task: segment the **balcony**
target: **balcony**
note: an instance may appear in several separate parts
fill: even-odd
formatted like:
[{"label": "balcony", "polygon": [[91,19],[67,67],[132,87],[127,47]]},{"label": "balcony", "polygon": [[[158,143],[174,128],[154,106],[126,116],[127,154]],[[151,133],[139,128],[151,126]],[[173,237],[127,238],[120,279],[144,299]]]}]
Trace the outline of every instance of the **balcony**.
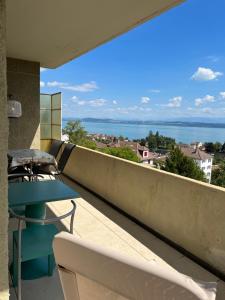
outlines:
[{"label": "balcony", "polygon": [[[223,300],[225,293],[225,284],[223,280],[225,272],[224,257],[225,242],[224,233],[225,224],[224,213],[225,189],[215,187],[189,179],[146,167],[117,158],[80,147],[76,147],[72,153],[65,169],[63,179],[67,184],[74,188],[80,193],[81,197],[76,200],[77,208],[74,225],[74,234],[86,239],[118,251],[133,257],[138,257],[147,261],[153,261],[167,268],[172,268],[199,280],[212,281],[218,281],[217,300]],[[47,277],[32,281],[23,281],[22,290],[24,300],[33,299],[63,299],[61,285],[56,271],[53,277]],[[58,215],[67,211],[69,203],[65,201],[48,204],[50,214]],[[66,220],[58,225],[62,231],[69,227],[69,221]],[[10,291],[12,300],[16,299],[15,291],[12,287]],[[15,226],[14,222],[10,220],[10,233]]]},{"label": "balcony", "polygon": [[[122,252],[133,257],[138,257],[146,261],[153,261],[167,268],[173,268],[196,279],[218,282],[217,300],[225,300],[225,237],[224,233],[225,223],[225,189],[215,187],[126,161],[80,147],[77,147],[73,152],[65,170],[63,180],[80,192],[81,198],[77,200],[77,209],[74,226],[74,234],[102,245]],[[58,123],[53,120],[59,113],[59,106],[55,107],[48,99],[40,108],[40,67],[57,67],[106,42],[121,34],[183,2],[182,0],[147,1],[110,1],[106,7],[104,0],[97,7],[93,1],[81,1],[77,10],[78,1],[60,2],[54,6],[48,0],[44,8],[38,1],[6,1],[0,3],[0,98],[1,104],[0,117],[1,157],[0,172],[0,216],[0,299],[8,299],[8,277],[7,268],[8,262],[7,241],[8,209],[7,196],[7,148],[37,148],[49,145],[48,140],[57,136]],[[22,281],[23,300],[48,299],[64,300],[57,271],[53,276],[31,281]],[[8,123],[7,112],[7,94],[12,94],[22,105],[23,113],[21,119],[11,119]],[[67,202],[60,201],[49,205],[48,213],[57,215],[67,210]],[[10,220],[9,229],[9,243],[15,226],[15,221]],[[11,299],[16,299],[16,294],[11,285],[10,289]],[[60,229],[68,228],[68,221],[59,224]],[[6,52],[9,58],[6,69]],[[10,260],[12,251],[10,243],[9,248]]]}]

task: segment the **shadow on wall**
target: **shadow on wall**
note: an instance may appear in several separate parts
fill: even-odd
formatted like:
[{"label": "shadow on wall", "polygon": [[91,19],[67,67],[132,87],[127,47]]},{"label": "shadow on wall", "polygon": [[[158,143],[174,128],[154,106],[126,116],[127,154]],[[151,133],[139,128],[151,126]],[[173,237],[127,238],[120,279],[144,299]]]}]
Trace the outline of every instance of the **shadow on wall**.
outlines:
[{"label": "shadow on wall", "polygon": [[9,149],[30,148],[40,148],[40,86],[40,67],[39,63],[31,62],[8,58],[7,61],[7,71],[8,91],[8,95],[12,95],[15,100],[21,102],[22,108],[22,117],[18,118],[9,118]]}]

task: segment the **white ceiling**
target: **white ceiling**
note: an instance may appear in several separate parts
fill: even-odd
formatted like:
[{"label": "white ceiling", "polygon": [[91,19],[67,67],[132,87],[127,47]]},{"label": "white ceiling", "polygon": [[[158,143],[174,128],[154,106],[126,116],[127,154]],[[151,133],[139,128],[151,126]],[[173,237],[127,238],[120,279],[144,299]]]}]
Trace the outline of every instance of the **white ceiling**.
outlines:
[{"label": "white ceiling", "polygon": [[39,62],[42,67],[54,68],[67,62],[94,48],[103,43],[160,14],[170,8],[184,1],[182,0],[79,0],[7,0],[7,56],[9,57]]}]

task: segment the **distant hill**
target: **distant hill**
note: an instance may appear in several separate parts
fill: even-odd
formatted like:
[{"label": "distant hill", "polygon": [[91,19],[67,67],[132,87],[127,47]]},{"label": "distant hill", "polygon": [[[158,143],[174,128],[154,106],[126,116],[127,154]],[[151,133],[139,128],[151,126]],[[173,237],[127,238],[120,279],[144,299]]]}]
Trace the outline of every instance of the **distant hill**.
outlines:
[{"label": "distant hill", "polygon": [[[104,123],[128,124],[143,125],[160,125],[171,126],[190,127],[194,127],[215,128],[225,128],[225,123],[220,122],[223,120],[219,120],[219,122],[215,122],[193,121],[149,121],[129,120],[119,120],[109,119],[89,118],[81,118],[83,119],[79,119],[79,120],[83,122]],[[64,121],[78,120],[77,118],[63,118],[63,122]]]}]

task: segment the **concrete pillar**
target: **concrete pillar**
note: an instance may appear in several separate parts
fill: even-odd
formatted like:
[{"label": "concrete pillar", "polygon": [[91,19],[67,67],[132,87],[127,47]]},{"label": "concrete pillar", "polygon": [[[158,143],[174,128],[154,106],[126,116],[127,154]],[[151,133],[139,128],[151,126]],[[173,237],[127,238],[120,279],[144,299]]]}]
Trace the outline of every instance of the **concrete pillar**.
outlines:
[{"label": "concrete pillar", "polygon": [[6,5],[5,0],[0,0],[0,299],[3,300],[9,299],[8,284],[8,197],[7,193],[8,189],[7,182],[7,160],[8,138],[8,129],[7,106],[7,94],[6,71]]},{"label": "concrete pillar", "polygon": [[17,59],[7,58],[7,77],[8,95],[12,95],[15,100],[21,102],[22,108],[22,117],[18,118],[11,118],[9,121],[9,149],[14,149],[33,148],[40,149],[40,64],[36,62],[25,61]]}]

